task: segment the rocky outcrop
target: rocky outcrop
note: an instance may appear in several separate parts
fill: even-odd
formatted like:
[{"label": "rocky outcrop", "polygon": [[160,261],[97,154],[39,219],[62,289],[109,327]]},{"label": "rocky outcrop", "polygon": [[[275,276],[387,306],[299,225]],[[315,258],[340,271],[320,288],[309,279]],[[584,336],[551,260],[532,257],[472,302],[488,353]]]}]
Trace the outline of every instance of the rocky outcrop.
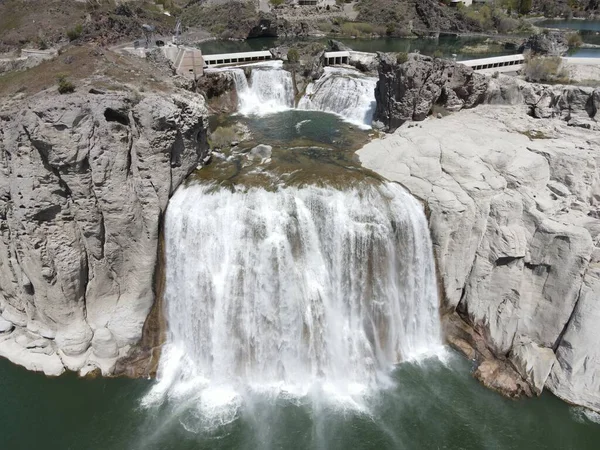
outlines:
[{"label": "rocky outcrop", "polygon": [[519,49],[519,52],[530,51],[534,54],[548,56],[563,56],[569,49],[568,38],[564,32],[556,31],[547,31],[542,33],[532,35],[523,43]]},{"label": "rocky outcrop", "polygon": [[501,76],[495,79],[489,79],[485,100],[486,103],[503,105],[525,105],[528,113],[532,117],[544,119],[551,118],[559,118],[567,122],[571,126],[593,129],[600,129],[600,124],[598,123],[600,106],[600,89],[589,87],[557,85],[545,85],[528,83],[513,77]]},{"label": "rocky outcrop", "polygon": [[208,72],[198,79],[196,87],[196,92],[200,93],[205,97],[207,105],[211,113],[219,114],[224,113],[232,113],[237,110],[238,102],[238,97],[232,72],[223,72]]},{"label": "rocky outcrop", "polygon": [[436,59],[411,53],[406,61],[399,60],[394,54],[379,54],[379,79],[375,92],[377,103],[374,120],[382,123],[386,130],[393,131],[407,121],[412,120],[417,121],[425,119],[433,109],[435,104],[449,111],[457,111],[464,108],[471,108],[483,102],[487,86],[487,77],[473,72],[469,67],[442,59]]},{"label": "rocky outcrop", "polygon": [[421,121],[437,110],[439,113],[454,112],[484,103],[496,104],[527,105],[529,115],[538,118],[549,118],[560,117],[572,126],[594,129],[598,127],[597,112],[600,108],[600,90],[589,87],[531,84],[516,78],[501,75],[495,78],[490,78],[473,72],[471,68],[452,61],[430,58],[415,54],[408,55],[408,60],[404,62],[392,54],[380,54],[378,71],[379,77],[375,93],[377,106],[374,119],[379,122],[384,129],[392,131],[407,121]]},{"label": "rocky outcrop", "polygon": [[82,94],[43,96],[24,102],[20,111],[2,112],[0,131],[0,327],[0,354],[28,368],[56,375],[67,369],[85,372],[99,368],[106,374],[111,374],[117,360],[126,355],[140,339],[143,325],[154,302],[153,288],[160,222],[170,196],[206,153],[205,107],[201,98],[188,94],[133,96],[115,93],[102,95]]},{"label": "rocky outcrop", "polygon": [[567,125],[559,116],[542,120],[531,117],[528,105],[516,103],[512,106],[484,106],[401,128],[394,134],[372,142],[358,152],[362,164],[389,179],[400,183],[426,204],[444,297],[443,308],[447,317],[459,314],[473,331],[472,335],[451,336],[450,341],[467,353],[479,354],[476,375],[489,386],[504,392],[527,393],[515,375],[526,381],[532,392],[539,393],[545,387],[567,401],[600,411],[600,360],[597,325],[600,312],[599,250],[600,234],[600,133]]}]

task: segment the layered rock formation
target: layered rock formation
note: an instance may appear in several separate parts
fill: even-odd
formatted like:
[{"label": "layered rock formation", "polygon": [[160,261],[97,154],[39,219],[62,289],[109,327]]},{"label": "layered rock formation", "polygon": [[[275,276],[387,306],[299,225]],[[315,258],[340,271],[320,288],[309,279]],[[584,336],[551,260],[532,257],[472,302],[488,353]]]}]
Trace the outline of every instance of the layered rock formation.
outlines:
[{"label": "layered rock formation", "polygon": [[205,107],[201,99],[190,94],[132,96],[125,94],[74,94],[30,99],[20,110],[2,113],[0,131],[0,336],[0,354],[28,368],[56,375],[68,369],[86,372],[97,367],[110,374],[116,361],[141,339],[142,328],[154,301],[153,290],[160,222],[170,196],[206,153]]},{"label": "layered rock formation", "polygon": [[563,56],[569,49],[568,38],[564,32],[556,31],[548,31],[541,33],[532,35],[523,43],[519,49],[521,53],[528,50],[538,55],[557,56]]},{"label": "layered rock formation", "polygon": [[[372,142],[358,152],[363,165],[404,186],[426,204],[444,297],[444,310],[451,319],[457,311],[470,328],[450,337],[452,343],[480,361],[476,375],[490,386],[509,394],[540,392],[545,386],[565,400],[600,411],[600,358],[596,325],[600,314],[600,249],[596,246],[600,240],[600,133],[570,126],[559,118],[539,120],[530,116],[530,106],[520,103],[522,91],[507,88],[503,98],[495,88],[490,90],[498,102],[513,96],[514,106],[483,106],[439,119],[431,118],[417,125],[406,124],[394,134]],[[568,114],[590,118],[585,104],[572,103]],[[519,379],[527,381],[526,388]]]}]

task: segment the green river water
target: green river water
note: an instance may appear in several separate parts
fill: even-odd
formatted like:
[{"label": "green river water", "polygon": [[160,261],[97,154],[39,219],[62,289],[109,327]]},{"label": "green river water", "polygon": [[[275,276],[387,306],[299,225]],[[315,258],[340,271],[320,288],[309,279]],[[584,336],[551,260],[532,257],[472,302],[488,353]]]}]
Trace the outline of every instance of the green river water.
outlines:
[{"label": "green river water", "polygon": [[420,364],[401,364],[393,375],[394,386],[374,397],[369,414],[340,410],[319,403],[318,398],[301,401],[274,400],[265,398],[244,406],[238,420],[217,432],[187,431],[196,418],[178,404],[146,409],[139,404],[154,382],[147,380],[111,379],[79,379],[73,374],[51,379],[28,371],[0,359],[0,393],[3,403],[0,413],[0,449],[88,450],[155,449],[160,450],[233,449],[362,449],[366,450],[405,449],[597,449],[600,442],[600,425],[591,422],[578,410],[545,393],[539,398],[515,401],[506,399],[484,388],[469,375],[469,361],[452,354],[445,363],[433,359]]}]

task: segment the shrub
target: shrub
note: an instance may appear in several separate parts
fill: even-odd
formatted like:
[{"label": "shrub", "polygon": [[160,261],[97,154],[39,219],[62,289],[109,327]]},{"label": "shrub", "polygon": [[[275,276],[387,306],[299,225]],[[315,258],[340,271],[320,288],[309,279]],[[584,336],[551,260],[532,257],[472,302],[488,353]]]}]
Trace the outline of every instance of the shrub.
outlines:
[{"label": "shrub", "polygon": [[57,77],[58,89],[58,93],[63,94],[71,93],[75,91],[75,87],[74,84],[67,79],[66,75],[62,74]]},{"label": "shrub", "polygon": [[443,57],[443,53],[442,51],[438,49],[439,50],[435,50],[432,56],[435,58],[439,58],[438,59]]},{"label": "shrub", "polygon": [[568,34],[568,43],[569,47],[579,47],[582,45],[583,41],[581,36],[578,31],[573,33]]},{"label": "shrub", "polygon": [[81,35],[83,31],[83,27],[80,23],[73,28],[67,31],[67,37],[68,37],[70,41],[74,41],[78,39]]},{"label": "shrub", "polygon": [[300,59],[299,53],[297,49],[293,48],[292,48],[288,50],[287,55],[287,61],[290,63],[298,63]]},{"label": "shrub", "polygon": [[527,81],[540,82],[549,82],[564,81],[567,77],[566,71],[561,67],[562,63],[562,59],[559,57],[530,57],[526,59],[524,69],[524,74]]},{"label": "shrub", "polygon": [[396,31],[396,24],[392,22],[391,22],[386,25],[386,35],[390,36],[391,35]]},{"label": "shrub", "polygon": [[370,35],[374,32],[373,25],[368,23],[356,22],[346,22],[341,25],[341,30],[342,34],[355,37],[359,37],[363,35]]},{"label": "shrub", "polygon": [[269,2],[272,6],[276,7],[281,5],[284,4],[285,0],[269,0]]},{"label": "shrub", "polygon": [[402,64],[408,61],[408,53],[404,52],[400,52],[396,54],[396,60],[398,64]]}]

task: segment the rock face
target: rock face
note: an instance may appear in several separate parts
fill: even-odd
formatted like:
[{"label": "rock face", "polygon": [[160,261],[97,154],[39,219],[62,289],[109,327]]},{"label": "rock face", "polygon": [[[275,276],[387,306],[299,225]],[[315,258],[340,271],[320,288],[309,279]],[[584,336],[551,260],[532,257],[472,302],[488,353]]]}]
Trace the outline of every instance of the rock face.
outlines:
[{"label": "rock face", "polygon": [[[600,354],[597,324],[600,317],[600,210],[600,133],[570,126],[558,117],[541,120],[531,117],[528,105],[514,106],[483,106],[439,119],[431,118],[417,125],[402,127],[394,134],[372,142],[358,152],[363,165],[404,186],[426,204],[444,297],[444,311],[452,317],[457,312],[473,329],[476,338],[449,338],[469,354],[472,340],[483,340],[487,351],[511,368],[508,373],[484,355],[476,372],[483,381],[499,390],[523,389],[514,379],[513,369],[538,394],[544,386],[568,401],[600,411]],[[569,111],[572,116],[589,114],[582,102],[573,102]]]},{"label": "rock face", "polygon": [[559,118],[566,121],[568,125],[578,127],[590,129],[600,129],[600,124],[598,123],[600,106],[600,89],[589,87],[533,84],[511,77],[501,75],[496,79],[490,78],[485,97],[485,102],[490,104],[507,105],[525,105],[530,116],[537,118]]},{"label": "rock face", "polygon": [[457,111],[464,108],[471,108],[483,102],[487,86],[487,77],[473,72],[471,68],[444,59],[434,59],[416,54],[410,54],[406,62],[398,61],[394,54],[379,54],[379,79],[375,92],[377,104],[374,120],[381,122],[387,130],[393,131],[407,121],[412,120],[418,121],[426,118],[432,110],[434,105],[438,105],[449,111]]},{"label": "rock face", "polygon": [[515,78],[501,75],[497,78],[490,78],[473,72],[470,68],[452,61],[430,58],[410,53],[406,62],[400,63],[393,54],[379,54],[378,81],[375,93],[377,104],[374,120],[382,123],[385,130],[393,131],[407,121],[421,121],[436,111],[453,112],[473,107],[483,103],[511,105],[527,105],[529,114],[537,118],[550,118],[559,117],[574,126],[592,129],[598,128],[597,113],[600,108],[600,88],[533,84]]},{"label": "rock face", "polygon": [[136,98],[123,94],[73,94],[32,99],[19,110],[2,114],[0,130],[0,308],[0,354],[26,367],[55,375],[67,369],[86,371],[99,367],[105,373],[111,373],[117,359],[125,355],[140,339],[143,326],[154,300],[153,284],[160,222],[170,196],[206,153],[205,107],[202,99],[191,94],[167,96],[151,95]]},{"label": "rock face", "polygon": [[569,49],[568,39],[564,33],[559,31],[549,31],[532,35],[523,43],[519,49],[520,53],[526,50],[529,50],[537,55],[554,56],[563,56]]}]

